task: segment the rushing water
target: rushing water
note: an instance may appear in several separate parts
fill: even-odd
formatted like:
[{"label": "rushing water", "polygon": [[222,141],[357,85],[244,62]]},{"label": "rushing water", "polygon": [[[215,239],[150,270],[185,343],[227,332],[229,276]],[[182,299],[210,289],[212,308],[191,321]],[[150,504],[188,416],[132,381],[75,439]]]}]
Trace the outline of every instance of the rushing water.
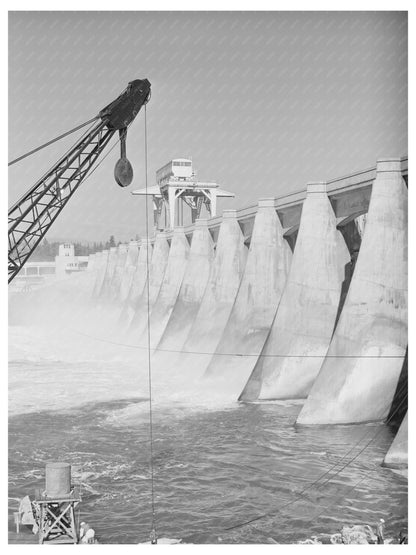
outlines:
[{"label": "rushing water", "polygon": [[[158,371],[153,377],[153,448],[155,512],[158,535],[196,543],[293,543],[319,532],[337,532],[342,524],[375,523],[382,517],[386,520],[386,535],[397,535],[399,530],[407,527],[407,479],[380,465],[395,433],[384,424],[324,427],[294,427],[301,403],[238,404],[195,380],[191,389],[186,389],[187,380],[176,370],[168,372]],[[136,350],[110,344],[98,344],[87,336],[77,335],[62,323],[58,328],[21,325],[10,327],[9,482],[9,542],[37,540],[25,529],[18,538],[14,532],[13,515],[18,499],[44,485],[44,465],[49,460],[63,460],[72,463],[73,482],[82,487],[81,519],[93,525],[101,543],[136,543],[148,540],[152,517],[147,366]],[[103,333],[95,326],[95,334]]]}]

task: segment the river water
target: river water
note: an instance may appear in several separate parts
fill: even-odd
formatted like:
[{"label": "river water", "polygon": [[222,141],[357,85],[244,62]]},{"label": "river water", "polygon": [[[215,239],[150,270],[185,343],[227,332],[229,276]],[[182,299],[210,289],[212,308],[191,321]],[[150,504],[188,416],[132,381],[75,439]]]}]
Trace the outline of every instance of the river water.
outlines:
[{"label": "river water", "polygon": [[[383,424],[324,427],[294,427],[302,402],[239,404],[208,384],[181,374],[181,368],[157,368],[152,374],[154,507],[158,536],[182,539],[185,543],[293,543],[321,532],[335,533],[344,524],[376,524],[379,518],[386,519],[386,535],[397,535],[399,530],[407,528],[407,479],[380,465],[394,435],[394,430]],[[49,304],[43,298],[37,305],[31,297],[12,297],[9,337],[9,539],[11,543],[37,541],[28,529],[17,536],[14,531],[13,512],[17,510],[17,499],[44,487],[44,466],[47,461],[62,460],[71,463],[73,483],[82,489],[81,519],[93,526],[101,543],[134,543],[147,541],[152,521],[152,486],[150,460],[149,389],[146,354],[119,343],[123,333],[109,332],[108,321],[117,322],[116,308],[90,304],[86,293],[76,295],[66,283],[58,291],[59,300],[48,292]]]}]

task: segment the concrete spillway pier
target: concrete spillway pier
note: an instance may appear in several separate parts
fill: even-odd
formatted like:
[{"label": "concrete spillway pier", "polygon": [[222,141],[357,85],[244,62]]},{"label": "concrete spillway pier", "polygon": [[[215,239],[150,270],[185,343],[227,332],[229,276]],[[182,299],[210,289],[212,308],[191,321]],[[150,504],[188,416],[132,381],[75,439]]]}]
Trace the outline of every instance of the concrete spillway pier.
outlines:
[{"label": "concrete spillway pier", "polygon": [[275,208],[275,199],[264,199],[259,201],[249,248],[247,261],[235,301],[220,341],[204,375],[221,383],[221,388],[229,391],[237,398],[255,365],[269,332],[271,324],[284,288],[291,258],[291,251],[288,243],[283,237],[283,230]]},{"label": "concrete spillway pier", "polygon": [[123,303],[127,300],[132,283],[138,259],[139,251],[139,241],[131,241],[128,245],[128,249],[124,268],[122,272],[118,296],[118,300]]},{"label": "concrete spillway pier", "polygon": [[114,269],[112,277],[109,286],[109,294],[110,300],[114,301],[118,300],[120,290],[121,282],[123,278],[124,269],[127,257],[128,249],[128,244],[120,244],[117,248],[117,255]]},{"label": "concrete spillway pier", "polygon": [[153,248],[151,242],[144,237],[141,242],[136,265],[133,274],[128,294],[121,311],[119,319],[119,323],[127,327],[133,318],[137,307],[145,286],[147,278],[147,267],[148,263],[152,258]]},{"label": "concrete spillway pier", "polygon": [[201,303],[209,278],[214,258],[214,243],[208,228],[207,219],[198,219],[195,223],[189,256],[178,297],[173,309],[166,327],[157,347],[162,352],[176,352],[181,349],[188,335]]},{"label": "concrete spillway pier", "polygon": [[104,278],[105,278],[108,261],[109,252],[108,250],[104,250],[97,254],[99,255],[96,261],[96,277],[92,294],[92,296],[96,298],[101,296],[103,288]]},{"label": "concrete spillway pier", "polygon": [[[161,338],[176,302],[186,267],[189,254],[189,244],[184,232],[184,227],[178,227],[174,230],[167,263],[158,295],[150,314],[150,340],[152,349],[156,346]],[[139,345],[147,345],[148,322],[142,320],[140,325],[135,330],[139,337],[138,341]]]},{"label": "concrete spillway pier", "polygon": [[111,292],[111,283],[115,269],[117,260],[117,251],[118,251],[117,247],[110,247],[104,276],[101,291],[99,296],[106,298],[110,298]]},{"label": "concrete spillway pier", "polygon": [[169,252],[169,245],[166,232],[161,232],[156,235],[151,259],[148,269],[145,273],[145,281],[143,289],[135,307],[133,316],[130,323],[129,331],[134,334],[138,339],[144,328],[147,324],[148,318],[148,311],[151,312],[156,301],[162,284],[168,260]]},{"label": "concrete spillway pier", "polygon": [[351,260],[342,235],[336,228],[336,217],[327,195],[325,183],[314,183],[307,186],[307,195],[303,204],[299,230],[292,263],[286,285],[265,345],[240,399],[245,401],[279,399],[306,398],[320,369],[329,345],[333,331],[340,297],[341,287],[345,275],[344,268]]},{"label": "concrete spillway pier", "polygon": [[407,188],[401,174],[400,159],[378,161],[376,178],[373,184],[366,226],[355,270],[345,303],[326,358],[297,421],[301,424],[329,424],[374,421],[383,419],[387,417],[405,357],[407,342]]},{"label": "concrete spillway pier", "polygon": [[408,416],[407,412],[404,418],[390,448],[385,457],[383,465],[392,468],[402,468],[408,466]]},{"label": "concrete spillway pier", "polygon": [[208,363],[220,340],[231,312],[245,266],[247,254],[247,248],[244,243],[244,237],[238,222],[235,210],[225,210],[219,233],[215,257],[210,277],[200,306],[183,347],[184,353],[191,353],[188,357],[188,361],[195,369],[195,373],[199,375],[205,370]]},{"label": "concrete spillway pier", "polygon": [[[119,286],[119,298],[124,300],[120,322],[131,323],[136,334],[131,340],[143,343],[148,319],[147,284],[147,265],[149,261],[149,304],[153,361],[160,362],[159,371],[171,368],[183,376],[183,384],[195,376],[209,380],[230,398],[252,401],[307,398],[297,422],[303,424],[329,424],[362,422],[385,419],[389,412],[405,356],[407,340],[407,163],[407,158],[380,160],[375,167],[323,183],[310,184],[306,189],[275,199],[267,199],[238,211],[226,210],[223,216],[197,222],[184,229],[157,234],[152,244],[142,240],[138,254],[132,247],[132,258],[129,263],[130,247],[125,261]],[[90,264],[95,277],[93,296],[105,296],[112,265],[107,251],[96,255]]]}]

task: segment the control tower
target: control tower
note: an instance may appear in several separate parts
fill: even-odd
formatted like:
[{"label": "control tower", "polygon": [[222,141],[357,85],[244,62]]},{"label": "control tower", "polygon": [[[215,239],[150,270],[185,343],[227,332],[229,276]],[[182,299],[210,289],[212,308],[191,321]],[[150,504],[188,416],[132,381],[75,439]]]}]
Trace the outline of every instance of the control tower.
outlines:
[{"label": "control tower", "polygon": [[[156,172],[156,185],[145,189],[133,191],[132,195],[145,195],[153,197],[154,223],[156,229],[173,229],[177,225],[183,225],[183,212],[186,205],[190,207],[192,223],[200,216],[202,207],[204,205],[210,217],[216,216],[217,204],[217,197],[235,197],[234,193],[222,190],[216,182],[198,182],[192,164],[192,159],[178,158],[170,161]],[[162,222],[162,215],[164,211],[164,226]]]}]

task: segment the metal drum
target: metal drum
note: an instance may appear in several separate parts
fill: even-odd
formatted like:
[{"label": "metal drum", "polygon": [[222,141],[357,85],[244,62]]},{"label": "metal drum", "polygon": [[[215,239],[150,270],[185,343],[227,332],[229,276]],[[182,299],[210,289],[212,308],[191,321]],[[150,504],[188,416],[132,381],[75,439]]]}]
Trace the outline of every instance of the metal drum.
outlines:
[{"label": "metal drum", "polygon": [[69,463],[59,462],[46,463],[46,495],[51,498],[58,497],[64,497],[70,494],[71,488],[71,466]]}]

